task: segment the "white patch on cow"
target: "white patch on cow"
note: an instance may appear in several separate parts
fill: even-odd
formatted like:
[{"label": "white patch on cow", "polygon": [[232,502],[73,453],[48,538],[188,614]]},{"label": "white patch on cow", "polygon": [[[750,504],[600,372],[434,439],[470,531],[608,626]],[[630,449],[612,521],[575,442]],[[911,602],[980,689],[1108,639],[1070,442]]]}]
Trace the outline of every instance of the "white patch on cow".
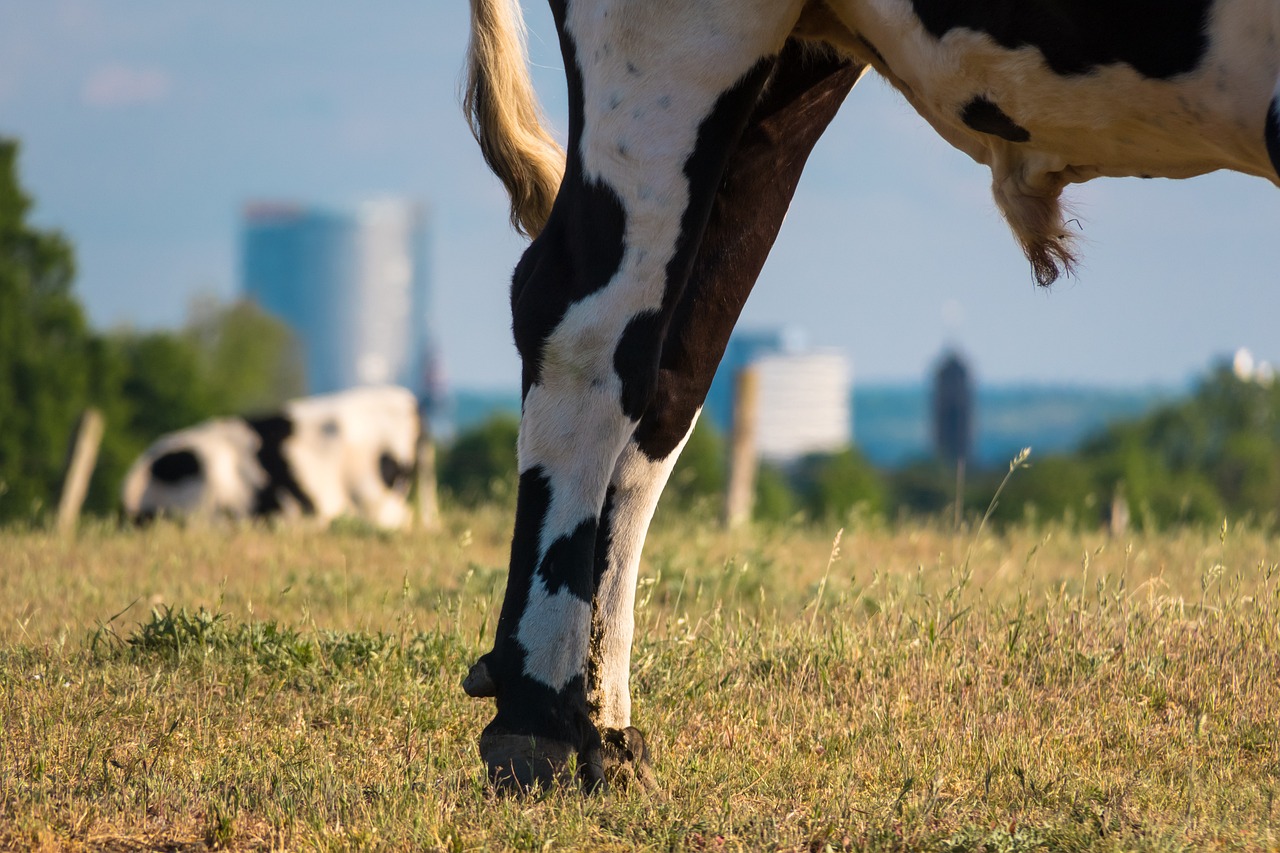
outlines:
[{"label": "white patch on cow", "polygon": [[570,680],[584,671],[589,642],[592,606],[565,588],[554,593],[550,592],[540,576],[535,571],[525,609],[514,636],[525,652],[524,675],[557,691],[563,690]]},{"label": "white patch on cow", "polygon": [[[1269,177],[1265,153],[1259,145],[1267,95],[1280,72],[1280,54],[1275,48],[1278,32],[1274,4],[1248,0],[1218,2],[1210,16],[1208,55],[1196,70],[1168,79],[1150,79],[1125,64],[1101,66],[1090,73],[1065,77],[1051,71],[1036,48],[1005,49],[985,34],[965,29],[952,30],[940,42],[925,30],[908,0],[838,0],[830,5],[850,29],[877,47],[900,84],[909,88],[913,105],[944,137],[978,161],[1008,171],[1064,171],[1068,183],[1100,176],[1155,175],[1179,179],[1223,168]],[[969,129],[959,118],[965,104],[976,95],[986,96],[1032,135],[1028,143],[1014,143]]]},{"label": "white patch on cow", "polygon": [[653,461],[631,442],[620,456],[612,478],[614,493],[607,567],[595,598],[595,618],[601,632],[596,657],[595,683],[590,686],[589,701],[597,707],[595,722],[599,727],[621,729],[631,725],[631,702],[629,688],[630,658],[635,625],[634,614],[636,587],[641,555],[649,525],[663,490],[697,420],[696,413],[688,431],[676,448],[665,459]]}]

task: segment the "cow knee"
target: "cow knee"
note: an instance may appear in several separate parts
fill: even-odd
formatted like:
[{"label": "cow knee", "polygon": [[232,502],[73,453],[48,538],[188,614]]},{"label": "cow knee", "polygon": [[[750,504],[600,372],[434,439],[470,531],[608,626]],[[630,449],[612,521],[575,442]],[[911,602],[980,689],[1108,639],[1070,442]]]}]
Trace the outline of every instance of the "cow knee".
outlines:
[{"label": "cow knee", "polygon": [[524,393],[534,384],[555,387],[573,393],[614,396],[622,414],[631,421],[638,421],[649,407],[657,388],[661,345],[666,323],[660,308],[634,307],[627,304],[630,300],[624,287],[596,292],[579,300],[565,300],[560,290],[574,286],[572,277],[557,281],[546,281],[551,253],[536,243],[525,253],[513,284],[513,331],[524,369]]}]

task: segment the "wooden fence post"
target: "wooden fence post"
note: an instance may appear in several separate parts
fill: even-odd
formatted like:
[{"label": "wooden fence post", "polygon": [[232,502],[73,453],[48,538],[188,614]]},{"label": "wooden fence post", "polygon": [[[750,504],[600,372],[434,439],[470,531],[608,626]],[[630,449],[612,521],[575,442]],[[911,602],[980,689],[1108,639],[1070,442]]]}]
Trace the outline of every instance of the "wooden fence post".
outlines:
[{"label": "wooden fence post", "polygon": [[735,378],[735,390],[730,440],[729,467],[723,522],[728,529],[736,528],[751,519],[754,501],[756,475],[758,464],[756,441],[756,431],[759,389],[759,375],[756,367],[749,365],[742,368]]},{"label": "wooden fence post", "polygon": [[104,430],[104,418],[96,408],[88,408],[81,416],[74,431],[64,472],[57,514],[57,530],[64,535],[75,530],[95,465]]},{"label": "wooden fence post", "polygon": [[421,427],[416,453],[416,497],[418,516],[418,522],[422,529],[430,531],[439,529],[441,525],[437,486],[436,449],[432,437],[429,423],[425,415],[421,419]]}]

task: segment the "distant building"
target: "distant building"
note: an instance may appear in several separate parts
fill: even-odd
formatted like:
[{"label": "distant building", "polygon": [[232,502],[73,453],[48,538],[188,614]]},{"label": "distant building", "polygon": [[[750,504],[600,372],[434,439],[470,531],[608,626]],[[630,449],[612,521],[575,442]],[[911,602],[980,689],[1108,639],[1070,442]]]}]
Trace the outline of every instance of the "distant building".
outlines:
[{"label": "distant building", "polygon": [[261,202],[248,205],[244,213],[242,241],[242,287],[245,295],[292,327],[302,344],[309,394],[327,393],[361,385],[396,383],[410,388],[429,405],[440,396],[439,364],[430,327],[430,285],[428,271],[426,218],[419,204],[387,198],[363,203],[349,210],[332,210],[290,203]]},{"label": "distant building", "polygon": [[971,458],[973,447],[973,421],[974,397],[969,368],[958,353],[952,351],[945,354],[934,374],[932,412],[934,447],[938,456],[949,463],[966,462]]},{"label": "distant building", "polygon": [[736,377],[745,366],[755,367],[758,378],[758,403],[755,441],[758,454],[768,461],[788,463],[810,453],[831,453],[849,446],[853,440],[851,403],[852,371],[846,356],[837,350],[810,350],[794,329],[768,329],[734,333],[707,398],[704,414],[722,433],[731,430]]},{"label": "distant building", "polygon": [[848,359],[838,351],[825,350],[793,354],[780,353],[761,356],[754,363],[759,383],[759,404],[756,427],[756,446],[762,459],[777,462],[790,462],[810,453],[832,453],[848,447],[852,440],[852,421],[850,399],[852,380]]},{"label": "distant building", "polygon": [[732,425],[736,376],[742,368],[766,355],[802,352],[806,346],[802,336],[796,329],[773,328],[736,331],[732,334],[718,368],[704,405],[703,418],[709,419],[718,430],[727,434]]}]

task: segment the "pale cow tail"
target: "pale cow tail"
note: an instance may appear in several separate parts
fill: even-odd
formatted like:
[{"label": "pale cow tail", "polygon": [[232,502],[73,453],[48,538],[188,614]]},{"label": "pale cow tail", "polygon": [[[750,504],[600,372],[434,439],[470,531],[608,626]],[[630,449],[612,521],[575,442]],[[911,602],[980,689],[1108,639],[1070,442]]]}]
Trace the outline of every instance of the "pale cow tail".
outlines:
[{"label": "pale cow tail", "polygon": [[511,200],[511,224],[519,231],[532,239],[544,228],[563,176],[566,154],[545,127],[545,120],[529,75],[524,23],[518,0],[471,0],[471,31],[467,63],[467,80],[463,105],[473,133],[491,170],[504,183]]}]

